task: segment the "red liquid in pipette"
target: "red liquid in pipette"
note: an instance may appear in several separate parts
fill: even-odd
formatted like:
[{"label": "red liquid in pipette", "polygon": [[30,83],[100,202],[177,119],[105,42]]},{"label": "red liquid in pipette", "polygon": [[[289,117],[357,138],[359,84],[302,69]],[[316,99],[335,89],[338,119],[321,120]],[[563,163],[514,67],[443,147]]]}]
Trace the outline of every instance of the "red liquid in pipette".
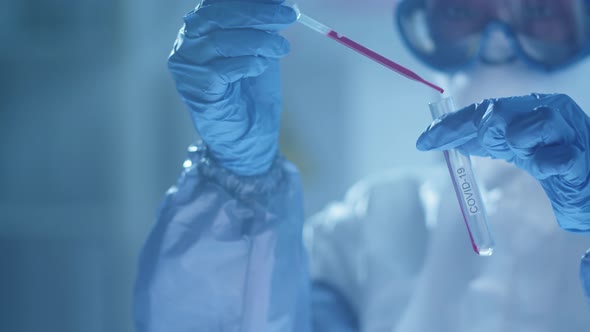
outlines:
[{"label": "red liquid in pipette", "polygon": [[442,88],[424,79],[412,71],[396,63],[373,51],[363,46],[344,36],[340,35],[336,32],[332,30],[326,35],[336,41],[358,52],[392,70],[408,78],[422,83],[442,93],[445,91]]}]

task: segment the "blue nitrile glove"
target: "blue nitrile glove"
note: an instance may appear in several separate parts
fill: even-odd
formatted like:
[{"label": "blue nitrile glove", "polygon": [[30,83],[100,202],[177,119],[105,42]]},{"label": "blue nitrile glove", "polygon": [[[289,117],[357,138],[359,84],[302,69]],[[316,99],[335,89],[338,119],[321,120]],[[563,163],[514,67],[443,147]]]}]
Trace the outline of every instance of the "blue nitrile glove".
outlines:
[{"label": "blue nitrile glove", "polygon": [[504,159],[529,173],[540,182],[549,198],[560,226],[564,229],[576,232],[590,232],[590,119],[569,96],[561,94],[543,95],[534,94],[527,96],[485,100],[478,104],[474,104],[435,120],[422,134],[417,141],[417,149],[422,150],[447,150],[455,148],[466,154]]},{"label": "blue nitrile glove", "polygon": [[281,89],[279,73],[279,60],[289,52],[289,42],[276,33],[296,21],[296,14],[292,8],[281,5],[282,0],[221,1],[206,1],[184,17],[185,24],[181,29],[168,62],[170,70],[182,99],[188,107],[195,126],[202,139],[208,146],[212,158],[227,169],[238,175],[257,175],[265,172],[270,168],[277,153],[281,103]]}]

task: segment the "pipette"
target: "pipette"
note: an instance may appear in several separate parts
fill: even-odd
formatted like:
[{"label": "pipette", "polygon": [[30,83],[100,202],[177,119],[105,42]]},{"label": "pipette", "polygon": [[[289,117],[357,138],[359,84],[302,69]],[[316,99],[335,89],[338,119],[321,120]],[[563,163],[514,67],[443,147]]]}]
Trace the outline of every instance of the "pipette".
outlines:
[{"label": "pipette", "polygon": [[441,93],[445,92],[442,88],[424,79],[412,71],[405,67],[396,63],[389,59],[336,32],[332,29],[302,13],[301,12],[296,4],[288,3],[288,5],[296,11],[298,22],[313,30],[334,40],[386,67],[410,79],[425,84]]},{"label": "pipette", "polygon": [[[455,149],[444,152],[446,162],[462,213],[465,224],[469,234],[473,250],[480,256],[488,256],[492,255],[494,247],[494,241],[489,228],[487,217],[481,194],[472,169],[470,157],[459,152]],[[429,105],[432,116],[435,119],[446,113],[454,112],[455,108],[452,98],[448,97],[437,102],[431,103]]]}]

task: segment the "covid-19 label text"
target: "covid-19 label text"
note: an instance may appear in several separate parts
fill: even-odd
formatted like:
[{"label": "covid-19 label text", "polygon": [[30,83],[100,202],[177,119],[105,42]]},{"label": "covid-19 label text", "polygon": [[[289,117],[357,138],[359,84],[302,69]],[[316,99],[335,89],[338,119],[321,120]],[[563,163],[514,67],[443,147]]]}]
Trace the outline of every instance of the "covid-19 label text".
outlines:
[{"label": "covid-19 label text", "polygon": [[474,181],[470,174],[466,170],[465,168],[461,167],[456,170],[457,185],[462,194],[463,200],[467,211],[472,215],[476,214],[480,212],[480,206],[479,197],[476,195],[475,190]]}]

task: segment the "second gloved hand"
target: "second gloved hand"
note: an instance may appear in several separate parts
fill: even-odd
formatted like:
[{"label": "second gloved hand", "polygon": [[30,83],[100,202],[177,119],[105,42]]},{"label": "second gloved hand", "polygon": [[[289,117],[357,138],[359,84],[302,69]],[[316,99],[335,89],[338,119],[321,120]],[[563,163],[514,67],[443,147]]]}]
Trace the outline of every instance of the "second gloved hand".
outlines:
[{"label": "second gloved hand", "polygon": [[417,142],[417,148],[421,150],[447,150],[455,148],[466,154],[503,159],[513,163],[533,176],[540,182],[549,198],[560,226],[564,229],[577,232],[590,232],[590,119],[571,98],[563,94],[545,95],[532,94],[528,96],[485,100],[444,116],[436,120],[422,133]]},{"label": "second gloved hand", "polygon": [[168,62],[170,70],[182,99],[189,109],[195,126],[202,139],[208,146],[212,159],[236,174],[249,176],[264,173],[269,169],[277,153],[281,106],[281,90],[279,72],[279,60],[289,52],[289,43],[277,33],[297,20],[293,8],[281,5],[281,0],[253,1],[207,1],[184,17],[185,24],[181,29]]}]

